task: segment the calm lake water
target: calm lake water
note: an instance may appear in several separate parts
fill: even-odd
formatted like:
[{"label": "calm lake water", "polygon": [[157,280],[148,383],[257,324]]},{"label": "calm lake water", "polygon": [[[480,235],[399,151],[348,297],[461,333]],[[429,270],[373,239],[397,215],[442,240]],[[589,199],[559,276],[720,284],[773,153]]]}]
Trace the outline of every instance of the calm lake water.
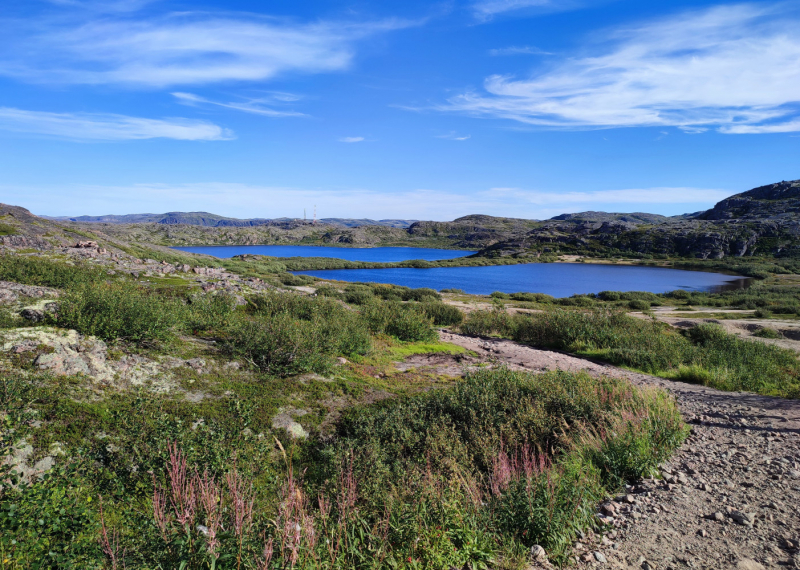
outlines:
[{"label": "calm lake water", "polygon": [[420,269],[406,268],[304,271],[295,273],[310,275],[324,279],[357,282],[389,283],[413,288],[426,287],[438,290],[445,288],[457,288],[471,294],[489,294],[495,291],[508,293],[519,292],[538,292],[560,297],[606,291],[645,291],[660,293],[681,289],[692,291],[717,291],[748,286],[750,280],[723,274],[650,267],[575,263],[539,263],[504,266],[466,267]]},{"label": "calm lake water", "polygon": [[[410,268],[333,270],[294,272],[331,280],[388,283],[416,288],[427,287],[434,289],[457,288],[472,294],[488,294],[495,291],[510,293],[517,292],[538,292],[560,297],[604,291],[647,291],[659,293],[680,289],[695,291],[718,291],[726,289],[747,287],[750,280],[724,274],[650,267],[574,263],[543,263],[500,266],[414,269]],[[183,251],[210,255],[226,259],[242,253],[280,257],[328,257],[353,261],[396,262],[414,259],[434,260],[458,258],[475,252],[468,251],[399,247],[353,248],[283,245],[256,245],[252,246],[203,246],[174,248]]]},{"label": "calm lake water", "polygon": [[210,255],[219,258],[229,258],[236,255],[247,254],[281,257],[322,257],[343,259],[353,261],[382,262],[397,262],[415,259],[434,260],[451,259],[471,255],[474,251],[397,247],[355,248],[317,246],[281,245],[254,245],[252,246],[205,246],[181,247],[173,248],[186,252]]}]

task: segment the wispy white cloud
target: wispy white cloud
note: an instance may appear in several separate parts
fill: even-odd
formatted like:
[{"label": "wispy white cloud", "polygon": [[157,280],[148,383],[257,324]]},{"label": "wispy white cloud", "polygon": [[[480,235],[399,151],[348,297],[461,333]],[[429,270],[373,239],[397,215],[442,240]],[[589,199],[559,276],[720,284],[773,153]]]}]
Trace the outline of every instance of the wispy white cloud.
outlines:
[{"label": "wispy white cloud", "polygon": [[459,141],[463,141],[467,140],[471,138],[471,134],[464,135],[460,135],[454,131],[441,135],[436,135],[436,138]]},{"label": "wispy white cloud", "polygon": [[475,213],[536,219],[543,219],[567,212],[598,210],[632,212],[651,205],[663,212],[680,213],[706,208],[734,192],[699,188],[652,188],[581,192],[541,192],[512,188],[494,188],[483,192],[459,193],[434,189],[417,189],[392,192],[358,188],[332,188],[328,189],[266,186],[219,182],[185,184],[160,184],[156,183],[110,186],[88,185],[60,185],[56,187],[0,187],[0,196],[7,192],[26,197],[23,206],[38,214],[51,215],[98,215],[102,214],[202,210],[235,217],[302,217],[304,207],[309,208],[316,204],[319,217],[352,217],[448,220]]},{"label": "wispy white cloud", "polygon": [[548,52],[534,46],[512,46],[504,48],[498,48],[489,50],[489,54],[493,56],[520,55],[555,55],[551,52]]},{"label": "wispy white cloud", "polygon": [[473,3],[471,7],[476,18],[483,20],[487,20],[498,14],[506,12],[528,8],[548,6],[554,3],[553,0],[480,0]]},{"label": "wispy white cloud", "polygon": [[164,138],[191,141],[208,141],[229,140],[233,138],[233,133],[227,129],[205,121],[178,118],[162,119],[152,119],[113,114],[67,113],[57,113],[32,111],[3,107],[0,110],[0,129],[10,131],[28,133],[82,141],[113,141]]},{"label": "wispy white cloud", "polygon": [[356,143],[365,141],[365,138],[360,136],[356,136],[354,137],[342,137],[338,139],[339,142],[350,143]]},{"label": "wispy white cloud", "polygon": [[282,110],[278,110],[265,106],[265,103],[274,103],[276,99],[259,98],[261,99],[253,99],[243,102],[230,102],[226,103],[211,100],[194,94],[181,92],[174,92],[171,94],[179,100],[182,104],[193,106],[199,106],[204,105],[217,106],[248,113],[271,117],[301,117],[306,115],[299,112]]},{"label": "wispy white cloud", "polygon": [[800,24],[797,12],[789,11],[786,4],[739,4],[690,12],[610,33],[603,44],[592,45],[595,54],[569,57],[540,73],[525,79],[496,75],[485,80],[485,92],[468,92],[454,98],[440,108],[480,116],[510,119],[529,124],[555,128],[610,128],[614,127],[673,126],[693,133],[714,127],[725,133],[783,132],[800,129],[800,37],[796,32]]},{"label": "wispy white cloud", "polygon": [[115,84],[154,87],[207,84],[224,81],[264,81],[281,74],[333,72],[346,69],[353,61],[356,41],[374,34],[409,26],[414,22],[395,20],[368,22],[322,22],[299,24],[248,14],[184,12],[150,18],[112,16],[91,18],[80,25],[67,25],[60,19],[40,22],[4,21],[6,48],[0,48],[0,74],[32,81],[86,84]]}]

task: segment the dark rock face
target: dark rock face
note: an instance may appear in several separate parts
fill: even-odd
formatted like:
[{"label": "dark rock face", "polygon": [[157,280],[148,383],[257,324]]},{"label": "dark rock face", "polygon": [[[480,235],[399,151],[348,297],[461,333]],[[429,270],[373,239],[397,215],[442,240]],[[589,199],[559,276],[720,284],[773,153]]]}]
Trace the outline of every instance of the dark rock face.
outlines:
[{"label": "dark rock face", "polygon": [[724,220],[737,219],[741,220],[795,218],[800,217],[800,180],[786,181],[761,187],[739,194],[730,197],[718,203],[712,209],[698,214],[697,219],[710,220]]},{"label": "dark rock face", "polygon": [[668,217],[638,213],[625,214],[598,212],[588,212],[558,216],[542,223],[522,236],[499,241],[481,251],[481,255],[493,256],[521,256],[544,252],[580,253],[624,251],[645,254],[661,254],[708,259],[719,259],[730,256],[737,257],[759,253],[777,255],[800,251],[800,181],[790,181],[764,186],[727,198],[708,211],[686,216]]}]

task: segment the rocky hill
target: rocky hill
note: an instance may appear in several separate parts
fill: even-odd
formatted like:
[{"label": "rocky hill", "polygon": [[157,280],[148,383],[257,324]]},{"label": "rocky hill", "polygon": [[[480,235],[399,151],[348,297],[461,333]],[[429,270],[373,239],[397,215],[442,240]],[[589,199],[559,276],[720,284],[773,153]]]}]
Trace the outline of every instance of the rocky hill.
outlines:
[{"label": "rocky hill", "polygon": [[[169,212],[162,214],[152,214],[148,213],[140,214],[88,216],[80,216],[72,217],[66,216],[54,217],[42,216],[43,218],[55,221],[68,222],[118,224],[135,224],[152,223],[170,225],[193,225],[207,227],[249,227],[267,225],[275,225],[280,226],[289,223],[308,223],[307,221],[291,218],[284,218],[270,219],[264,218],[242,219],[226,217],[206,212]],[[319,220],[321,224],[347,227],[378,226],[407,228],[417,220],[390,219],[386,220],[356,219],[348,218],[327,218]]]},{"label": "rocky hill", "polygon": [[518,235],[484,248],[479,254],[486,256],[537,256],[544,253],[606,254],[629,253],[717,259],[759,254],[785,256],[800,255],[800,181],[789,181],[761,187],[725,199],[707,211],[669,218],[656,215],[636,213],[628,214],[588,212],[558,216],[541,223],[523,235]]}]

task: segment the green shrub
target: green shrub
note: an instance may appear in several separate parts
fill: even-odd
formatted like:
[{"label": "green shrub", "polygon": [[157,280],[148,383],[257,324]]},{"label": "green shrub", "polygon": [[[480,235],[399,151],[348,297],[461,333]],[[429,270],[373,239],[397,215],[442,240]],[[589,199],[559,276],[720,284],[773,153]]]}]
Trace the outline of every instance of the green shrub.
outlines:
[{"label": "green shrub", "polygon": [[780,339],[784,336],[778,331],[774,329],[766,327],[763,327],[754,333],[753,336],[768,339]]},{"label": "green shrub", "polygon": [[232,316],[236,305],[235,299],[232,295],[225,293],[197,295],[189,299],[186,313],[185,326],[190,332],[214,330],[223,330],[227,327]]},{"label": "green shrub", "polygon": [[9,281],[25,284],[58,288],[69,288],[81,284],[94,283],[108,279],[107,272],[99,268],[84,264],[71,265],[61,262],[49,260],[40,256],[32,257],[9,254],[1,254],[0,259],[0,280]]},{"label": "green shrub", "polygon": [[641,311],[645,311],[650,310],[651,306],[649,302],[647,301],[637,299],[635,300],[628,301],[628,307],[633,310]]},{"label": "green shrub", "polygon": [[606,301],[616,301],[620,300],[620,293],[616,291],[602,291],[597,295],[601,300]]},{"label": "green shrub", "polygon": [[461,294],[466,294],[464,290],[456,288],[444,288],[446,289],[441,289],[440,293]]},{"label": "green shrub", "polygon": [[559,304],[563,306],[568,306],[583,307],[588,308],[596,306],[596,300],[586,295],[575,295],[568,298],[562,298],[555,301]]},{"label": "green shrub", "polygon": [[518,293],[514,293],[510,295],[510,298],[515,301],[531,302],[544,303],[552,303],[555,299],[553,296],[541,293],[532,293],[520,292]]},{"label": "green shrub", "polygon": [[488,336],[496,334],[502,336],[511,336],[514,330],[512,317],[504,310],[482,310],[469,312],[460,326],[460,331],[464,334],[476,336]]},{"label": "green shrub", "polygon": [[341,291],[336,288],[329,285],[324,285],[316,289],[316,296],[327,297],[337,299],[344,300],[344,295]]},{"label": "green shrub", "polygon": [[368,330],[360,316],[330,298],[305,296],[289,293],[272,293],[251,297],[246,310],[250,316],[233,320],[226,330],[225,349],[231,356],[244,358],[258,368],[272,375],[283,376],[312,371],[321,373],[329,369],[336,355],[364,354],[370,349],[371,342]]},{"label": "green shrub", "polygon": [[179,301],[162,297],[155,292],[131,283],[120,282],[118,283],[95,283],[83,284],[67,291],[59,301],[59,307],[54,321],[59,327],[75,329],[82,334],[95,336],[110,341],[121,339],[137,342],[150,341],[164,341],[172,338],[184,314],[184,305]]},{"label": "green shrub", "polygon": [[425,315],[433,320],[433,324],[437,326],[453,326],[458,325],[463,321],[464,317],[463,313],[455,306],[440,302],[421,302],[419,307]]},{"label": "green shrub", "polygon": [[761,308],[754,310],[754,316],[758,318],[769,318],[774,314],[770,310],[762,308]]},{"label": "green shrub", "polygon": [[428,288],[420,288],[416,289],[410,289],[403,292],[402,297],[404,301],[436,301],[441,300],[440,294],[435,290]]},{"label": "green shrub", "polygon": [[313,283],[316,279],[310,276],[304,275],[296,275],[289,273],[285,273],[278,276],[279,281],[284,285],[291,286],[303,286],[308,285]]},{"label": "green shrub", "polygon": [[345,288],[344,293],[344,299],[347,303],[359,305],[363,305],[372,301],[375,297],[371,288],[364,286],[352,286],[352,285]]},{"label": "green shrub", "polygon": [[435,340],[438,336],[433,327],[433,320],[417,307],[396,301],[371,302],[362,307],[361,314],[370,331],[377,334],[384,333],[403,341],[426,341]]},{"label": "green shrub", "polygon": [[498,299],[510,299],[512,295],[502,292],[496,291],[492,293],[491,292],[490,297]]}]

